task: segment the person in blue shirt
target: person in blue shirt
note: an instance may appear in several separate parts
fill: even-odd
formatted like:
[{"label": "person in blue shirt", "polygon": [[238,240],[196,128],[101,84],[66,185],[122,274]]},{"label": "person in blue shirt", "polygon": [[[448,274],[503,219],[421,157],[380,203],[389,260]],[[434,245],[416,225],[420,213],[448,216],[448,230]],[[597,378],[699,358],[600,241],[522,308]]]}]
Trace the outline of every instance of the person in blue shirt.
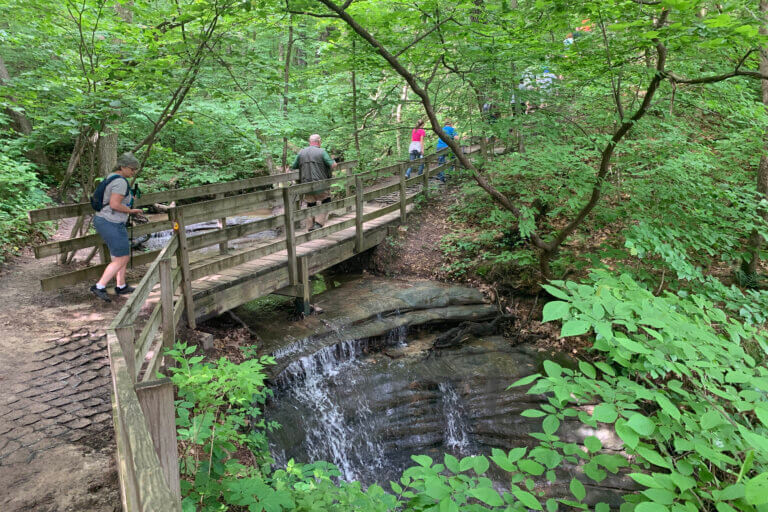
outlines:
[{"label": "person in blue shirt", "polygon": [[[457,133],[455,129],[454,129],[450,120],[445,120],[443,128],[442,128],[446,135],[447,135],[452,139],[456,139]],[[436,146],[436,150],[439,151],[444,148],[448,148],[448,145],[441,137]],[[438,156],[438,164],[441,165],[446,162],[446,157],[447,153],[444,153]],[[444,183],[446,180],[445,173],[446,172],[442,171],[438,174],[437,178]],[[453,170],[453,165],[450,169]]]}]

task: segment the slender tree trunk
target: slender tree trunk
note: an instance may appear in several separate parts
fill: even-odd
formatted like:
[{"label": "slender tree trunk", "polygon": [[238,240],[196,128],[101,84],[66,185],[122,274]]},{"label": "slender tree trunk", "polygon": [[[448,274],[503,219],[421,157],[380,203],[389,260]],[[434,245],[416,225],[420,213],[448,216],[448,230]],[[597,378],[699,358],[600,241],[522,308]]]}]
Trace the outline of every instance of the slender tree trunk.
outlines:
[{"label": "slender tree trunk", "polygon": [[357,96],[356,73],[356,49],[354,36],[353,35],[352,44],[352,49],[353,59],[351,72],[352,92],[352,112],[354,131],[354,140],[356,152],[356,157],[359,163],[361,159],[361,154],[359,138],[358,118],[357,111]]},{"label": "slender tree trunk", "polygon": [[[293,22],[292,24],[293,18],[292,15],[289,19],[288,36],[288,41],[284,57],[284,82],[282,108],[282,113],[283,119],[287,121],[288,113],[288,98],[290,74],[290,66],[294,41]],[[283,139],[282,158],[281,163],[284,170],[287,167],[288,137],[284,136]]]},{"label": "slender tree trunk", "polygon": [[[11,126],[17,132],[27,136],[31,135],[33,129],[31,123],[27,117],[22,113],[10,108],[4,110],[11,120]],[[40,148],[32,148],[27,155],[28,158],[42,168],[46,168],[49,163],[46,154]],[[3,59],[0,55],[0,86],[9,81],[10,76]],[[14,97],[8,97],[10,103],[15,103]]]},{"label": "slender tree trunk", "polygon": [[[757,192],[766,199],[768,200],[768,129],[763,135],[763,151],[760,160],[757,175]],[[760,250],[763,243],[762,236],[755,230],[752,231],[749,242],[751,257],[750,261],[742,266],[742,270],[749,275],[753,275],[757,273],[760,257]],[[768,34],[768,0],[760,0],[760,8],[763,18],[763,23],[760,28],[760,34],[764,36]],[[768,46],[761,48],[760,57],[759,70],[762,75],[768,75]],[[761,80],[762,100],[763,104],[766,108],[766,113],[768,113],[768,80]],[[768,210],[763,209],[759,212],[768,222]]]},{"label": "slender tree trunk", "polygon": [[398,157],[399,159],[402,154],[401,145],[401,139],[400,126],[402,118],[402,109],[403,105],[407,99],[408,87],[407,82],[403,87],[401,97],[396,109],[396,125],[398,128],[396,132],[396,145]]},{"label": "slender tree trunk", "polygon": [[99,132],[97,143],[97,152],[98,176],[107,176],[115,167],[117,163],[118,124],[113,124],[105,127],[103,132]]}]

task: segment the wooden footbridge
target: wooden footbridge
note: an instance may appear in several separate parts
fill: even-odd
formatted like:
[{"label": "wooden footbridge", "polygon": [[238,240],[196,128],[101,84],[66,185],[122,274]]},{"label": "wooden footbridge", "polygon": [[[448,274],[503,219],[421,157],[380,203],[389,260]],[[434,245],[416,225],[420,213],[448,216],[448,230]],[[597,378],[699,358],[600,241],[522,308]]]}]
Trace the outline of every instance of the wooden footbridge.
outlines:
[{"label": "wooden footbridge", "polygon": [[[133,255],[133,265],[149,265],[140,283],[107,329],[108,348],[112,374],[113,407],[121,495],[124,511],[181,511],[173,386],[162,374],[164,351],[175,342],[177,325],[183,316],[192,330],[199,321],[273,292],[296,297],[308,309],[310,297],[309,276],[382,243],[390,225],[404,222],[415,198],[439,191],[429,180],[451,164],[436,165],[437,154],[427,156],[424,174],[405,179],[405,170],[412,163],[402,162],[365,173],[355,173],[356,162],[340,164],[343,176],[324,181],[290,186],[290,181],[299,178],[297,172],[148,194],[137,200],[137,206],[175,201],[187,203],[168,210],[168,217],[134,227],[133,237],[171,230],[168,241],[162,249]],[[40,286],[47,291],[98,279],[110,258],[98,235],[91,234],[35,247],[35,256],[41,258],[89,248],[100,253],[101,263],[43,279]],[[29,222],[40,222],[92,214],[89,202],[29,211]],[[327,186],[334,190],[335,201],[299,210],[301,194]],[[246,215],[268,205],[280,213],[246,223],[228,225],[227,218]],[[296,226],[317,213],[337,213],[322,228],[309,232]],[[189,225],[214,221],[217,228],[190,237]],[[283,235],[255,242],[250,236],[269,230],[281,231]],[[464,152],[485,155],[486,144],[464,148]]]}]

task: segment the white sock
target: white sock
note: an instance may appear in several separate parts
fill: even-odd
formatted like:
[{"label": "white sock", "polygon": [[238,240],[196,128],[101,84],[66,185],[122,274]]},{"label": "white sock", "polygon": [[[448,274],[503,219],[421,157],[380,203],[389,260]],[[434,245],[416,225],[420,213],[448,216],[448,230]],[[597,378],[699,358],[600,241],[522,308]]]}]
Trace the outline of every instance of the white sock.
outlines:
[{"label": "white sock", "polygon": [[95,288],[102,290],[106,288],[106,287],[101,285],[97,283],[95,286],[97,287]]}]

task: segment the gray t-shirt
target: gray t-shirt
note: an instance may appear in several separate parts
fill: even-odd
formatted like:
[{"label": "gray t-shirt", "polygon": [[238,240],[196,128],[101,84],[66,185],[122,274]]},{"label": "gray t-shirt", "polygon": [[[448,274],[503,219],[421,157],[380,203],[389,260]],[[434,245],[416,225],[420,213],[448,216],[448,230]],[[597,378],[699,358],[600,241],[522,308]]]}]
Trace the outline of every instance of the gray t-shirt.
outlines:
[{"label": "gray t-shirt", "polygon": [[[110,199],[112,194],[118,194],[124,196],[121,203],[126,206],[130,206],[132,197],[126,178],[120,177],[107,184],[102,201],[103,206],[101,210],[94,215],[104,218],[108,221],[116,223],[126,223],[129,215],[126,213],[113,211],[109,205]],[[104,178],[107,179],[117,173],[113,173]]]}]

